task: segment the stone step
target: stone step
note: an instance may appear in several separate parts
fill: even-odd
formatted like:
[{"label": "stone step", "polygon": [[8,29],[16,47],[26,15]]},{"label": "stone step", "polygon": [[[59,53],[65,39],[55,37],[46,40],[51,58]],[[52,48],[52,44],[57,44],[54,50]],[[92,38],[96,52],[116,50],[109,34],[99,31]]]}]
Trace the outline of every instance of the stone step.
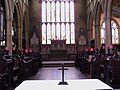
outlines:
[{"label": "stone step", "polygon": [[76,58],[51,58],[45,57],[40,59],[43,61],[75,61]]},{"label": "stone step", "polygon": [[[43,64],[42,67],[62,67],[62,64],[59,63],[55,64],[54,63],[50,64],[46,63],[48,64]],[[71,63],[66,63],[68,64],[64,64],[64,67],[75,67],[75,64]]]},{"label": "stone step", "polygon": [[64,63],[64,66],[67,67],[75,66],[75,59],[77,58],[73,57],[69,58],[67,57],[63,57],[59,58],[58,56],[58,58],[54,57],[43,57],[41,58],[42,62],[42,66],[45,67],[57,67],[62,66],[62,63]]},{"label": "stone step", "polygon": [[57,67],[62,66],[62,63],[64,63],[64,66],[67,67],[75,66],[75,60],[70,60],[66,59],[62,60],[55,59],[57,60],[53,59],[55,60],[42,60],[42,66],[45,67],[51,67],[49,66],[53,67]]}]

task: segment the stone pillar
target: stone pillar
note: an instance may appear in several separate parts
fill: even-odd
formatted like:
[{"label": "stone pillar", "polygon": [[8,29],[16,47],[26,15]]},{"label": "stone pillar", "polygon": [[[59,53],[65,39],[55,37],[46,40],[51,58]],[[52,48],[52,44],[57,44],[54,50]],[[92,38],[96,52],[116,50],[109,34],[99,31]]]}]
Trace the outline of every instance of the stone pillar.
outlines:
[{"label": "stone pillar", "polygon": [[100,32],[100,25],[94,25],[95,31],[95,48],[96,48],[100,49],[101,45]]},{"label": "stone pillar", "polygon": [[6,13],[6,34],[5,32],[6,36],[6,39],[5,37],[6,41],[6,47],[8,48],[10,56],[11,54],[12,56],[12,25],[13,15],[13,11],[12,13],[13,9],[13,1],[9,0],[5,0],[5,5],[6,11],[5,9]]},{"label": "stone pillar", "polygon": [[87,30],[87,36],[88,40],[87,47],[90,48],[91,46],[91,29]]},{"label": "stone pillar", "polygon": [[6,37],[6,47],[8,48],[10,56],[11,54],[12,56],[12,19],[11,18],[7,18],[6,21],[7,28]]},{"label": "stone pillar", "polygon": [[111,13],[112,1],[114,0],[105,0],[104,10],[104,14],[105,28],[105,36],[106,34],[105,47],[106,52],[107,54],[107,49],[112,43],[112,36],[111,32],[112,34],[111,29]]},{"label": "stone pillar", "polygon": [[[31,48],[38,49],[40,46],[40,37],[41,23],[41,17],[40,19],[41,15],[40,17],[41,13],[41,7],[39,1],[40,0],[30,0],[29,5],[29,18],[30,16],[29,20],[30,28],[29,27],[30,31],[29,33],[30,33],[29,37],[30,41],[29,39],[30,43],[30,45],[29,43],[30,47]],[[31,40],[33,37],[34,34],[37,40],[38,39],[39,39],[38,42],[35,43],[39,43],[37,45],[33,45]]]},{"label": "stone pillar", "polygon": [[[22,28],[23,30],[22,25],[21,25],[19,26],[18,27],[18,49],[22,49]],[[21,20],[20,19],[20,21],[21,21]]]},{"label": "stone pillar", "polygon": [[105,22],[105,32],[106,38],[105,43],[106,51],[107,53],[107,49],[112,43],[112,38],[111,25],[111,17],[106,17],[104,18]]},{"label": "stone pillar", "polygon": [[[87,24],[86,26],[86,21],[87,17],[86,19],[87,11],[87,0],[75,0],[75,32],[76,44],[78,44],[78,39],[81,35],[81,28],[83,30],[84,34],[82,34],[86,39],[86,28]],[[78,47],[84,48],[83,47],[83,46],[81,47],[81,45],[78,45]],[[83,45],[85,46],[87,45]]]},{"label": "stone pillar", "polygon": [[[26,24],[25,29],[25,36],[26,44],[26,48],[29,48],[29,18],[27,17],[26,16],[25,21],[25,26]],[[29,16],[28,11],[27,10],[27,15],[28,17]]]}]

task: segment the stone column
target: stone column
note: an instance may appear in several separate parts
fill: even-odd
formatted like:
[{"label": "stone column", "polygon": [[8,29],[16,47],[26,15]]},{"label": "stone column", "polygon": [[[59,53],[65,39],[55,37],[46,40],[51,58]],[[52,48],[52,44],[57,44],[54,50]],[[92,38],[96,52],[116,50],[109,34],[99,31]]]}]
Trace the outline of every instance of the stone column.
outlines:
[{"label": "stone column", "polygon": [[100,49],[101,44],[100,33],[100,25],[94,25],[95,31],[95,48],[96,48]]},{"label": "stone column", "polygon": [[[23,30],[22,25],[21,25],[19,26],[18,27],[18,49],[21,49],[22,47],[22,28]],[[21,21],[21,20],[20,19],[20,21]]]},{"label": "stone column", "polygon": [[6,36],[6,39],[5,37],[6,41],[6,47],[8,48],[10,56],[11,54],[12,56],[12,27],[13,13],[13,1],[9,0],[5,0],[6,16],[6,34],[5,32]]},{"label": "stone column", "polygon": [[[25,34],[26,44],[26,48],[29,48],[29,18],[27,17],[25,19],[25,26],[26,24],[25,29]],[[28,10],[27,12],[27,16],[30,16],[29,15]]]},{"label": "stone column", "polygon": [[105,36],[106,34],[105,46],[106,48],[105,49],[107,54],[107,48],[112,44],[112,40],[111,27],[111,10],[112,4],[112,0],[105,0],[104,10],[104,14],[105,28]]},{"label": "stone column", "polygon": [[112,43],[112,38],[111,25],[111,17],[106,17],[104,18],[105,22],[105,37],[106,35],[105,43],[106,51],[107,53],[107,49]]},{"label": "stone column", "polygon": [[10,56],[11,54],[12,56],[12,19],[11,18],[7,18],[6,21],[7,28],[6,37],[6,47],[8,48]]},{"label": "stone column", "polygon": [[91,46],[91,29],[87,30],[87,36],[88,40],[87,47],[90,48]]}]

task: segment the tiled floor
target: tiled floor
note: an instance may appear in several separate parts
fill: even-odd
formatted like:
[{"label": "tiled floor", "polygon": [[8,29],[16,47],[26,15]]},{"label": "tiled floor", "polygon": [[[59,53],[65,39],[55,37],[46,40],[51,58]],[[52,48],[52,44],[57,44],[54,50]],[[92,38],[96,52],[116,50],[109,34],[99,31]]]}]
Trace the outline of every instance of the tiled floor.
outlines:
[{"label": "tiled floor", "polygon": [[[41,68],[40,68],[37,74],[33,77],[32,78],[32,79],[37,80],[60,80],[61,79],[61,75],[62,73],[61,72],[63,71],[57,69],[62,67],[43,67]],[[64,67],[69,69],[67,70],[65,70],[64,77],[65,75],[65,80],[69,80],[80,79],[87,79],[88,77],[82,73],[81,73],[79,69],[75,67],[66,67]]]}]

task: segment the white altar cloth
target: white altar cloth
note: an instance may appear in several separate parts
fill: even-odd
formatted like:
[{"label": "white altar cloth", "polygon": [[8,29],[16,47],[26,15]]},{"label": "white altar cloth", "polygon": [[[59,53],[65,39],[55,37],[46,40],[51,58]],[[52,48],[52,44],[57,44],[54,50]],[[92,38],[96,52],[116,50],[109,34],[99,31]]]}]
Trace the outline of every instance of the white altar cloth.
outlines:
[{"label": "white altar cloth", "polygon": [[19,86],[14,89],[17,90],[106,90],[104,89],[108,90],[112,90],[114,89],[101,81],[97,79],[81,79],[79,80],[66,80],[68,84],[69,85],[59,85],[57,84],[61,81],[59,80],[27,80],[22,82]]}]

